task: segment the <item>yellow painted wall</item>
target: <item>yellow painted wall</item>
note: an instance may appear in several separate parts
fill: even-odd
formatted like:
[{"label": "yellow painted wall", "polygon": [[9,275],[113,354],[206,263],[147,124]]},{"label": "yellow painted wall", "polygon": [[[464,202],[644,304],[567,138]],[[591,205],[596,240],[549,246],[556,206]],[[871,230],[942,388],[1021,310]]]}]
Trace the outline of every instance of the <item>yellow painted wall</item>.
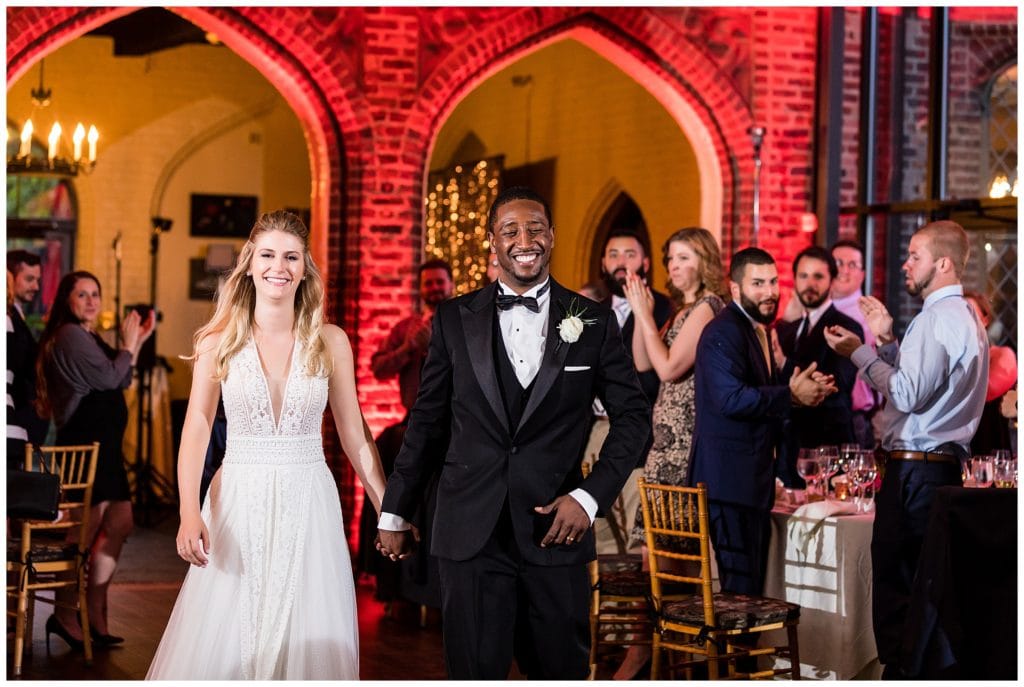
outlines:
[{"label": "yellow painted wall", "polygon": [[[207,245],[233,240],[189,237],[189,198],[191,193],[257,195],[260,211],[286,207],[309,208],[311,188],[309,158],[301,126],[282,96],[252,67],[225,47],[187,45],[141,57],[113,57],[111,38],[85,36],[45,57],[45,83],[54,90],[51,108],[66,128],[69,147],[71,128],[78,117],[96,125],[100,132],[98,165],[90,175],[79,175],[73,182],[79,201],[79,227],[74,267],[93,271],[104,285],[105,309],[113,309],[116,264],[111,247],[117,231],[123,234],[122,303],[149,302],[151,217],[157,215],[173,219],[172,230],[161,237],[157,269],[157,306],[165,315],[158,331],[158,350],[175,368],[170,377],[172,398],[186,398],[190,387],[190,369],[177,357],[190,352],[192,334],[210,316],[210,302],[188,300],[188,257],[204,257]],[[29,91],[38,85],[39,71],[37,65],[7,91],[7,116],[19,127],[31,110]],[[38,138],[45,140],[54,115],[46,112],[33,118]]]},{"label": "yellow painted wall", "polygon": [[[700,181],[693,149],[679,126],[644,87],[582,43],[569,39],[549,45],[502,70],[469,94],[456,108],[438,135],[430,163],[431,171],[462,160],[453,159],[466,136],[472,132],[484,144],[483,156],[505,155],[505,167],[515,166],[557,156],[554,197],[550,199],[555,229],[555,246],[552,259],[552,274],[572,289],[586,282],[594,225],[600,218],[597,208],[611,200],[612,188],[626,191],[640,207],[651,235],[653,282],[661,289],[667,277],[661,265],[661,244],[675,229],[700,223]],[[512,76],[532,74],[532,86],[513,87]],[[526,138],[528,101],[530,137]]]}]

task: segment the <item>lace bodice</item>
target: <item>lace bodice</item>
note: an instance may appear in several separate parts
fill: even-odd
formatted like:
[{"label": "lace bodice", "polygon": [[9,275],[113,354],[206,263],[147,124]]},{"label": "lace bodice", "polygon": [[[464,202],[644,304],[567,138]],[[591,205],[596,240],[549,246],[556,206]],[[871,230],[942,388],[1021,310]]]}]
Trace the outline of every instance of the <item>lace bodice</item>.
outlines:
[{"label": "lace bodice", "polygon": [[228,437],[275,437],[320,436],[323,416],[328,394],[328,381],[326,377],[310,377],[300,365],[300,343],[296,341],[285,386],[279,418],[275,424],[269,388],[254,342],[252,338],[229,362],[228,375],[222,383],[222,394],[228,425]]}]

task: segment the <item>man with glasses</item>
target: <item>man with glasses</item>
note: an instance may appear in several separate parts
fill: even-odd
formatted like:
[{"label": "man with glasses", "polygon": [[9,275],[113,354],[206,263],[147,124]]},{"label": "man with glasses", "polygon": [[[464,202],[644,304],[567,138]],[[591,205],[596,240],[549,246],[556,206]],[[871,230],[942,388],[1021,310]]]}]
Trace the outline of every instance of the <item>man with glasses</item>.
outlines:
[{"label": "man with glasses", "polygon": [[[864,265],[864,248],[859,242],[852,240],[840,240],[833,245],[831,252],[838,271],[831,288],[832,302],[836,309],[855,320],[863,331],[865,344],[873,348],[876,344],[875,338],[858,305],[859,298],[863,295],[862,288],[866,275]],[[852,418],[854,435],[858,444],[864,448],[875,448],[876,441],[872,423],[872,419],[879,406],[878,396],[864,380],[857,378],[852,393]]]}]

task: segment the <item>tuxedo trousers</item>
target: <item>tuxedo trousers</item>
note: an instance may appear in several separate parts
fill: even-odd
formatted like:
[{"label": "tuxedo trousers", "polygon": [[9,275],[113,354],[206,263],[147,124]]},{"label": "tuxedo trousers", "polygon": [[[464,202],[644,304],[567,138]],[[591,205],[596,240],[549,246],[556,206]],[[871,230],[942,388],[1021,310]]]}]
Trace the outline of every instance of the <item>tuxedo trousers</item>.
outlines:
[{"label": "tuxedo trousers", "polygon": [[507,501],[494,531],[482,550],[473,558],[463,561],[438,558],[441,592],[445,659],[450,679],[507,680],[514,657],[521,672],[531,679],[586,679],[589,673],[589,613],[590,591],[589,576],[585,565],[543,566],[532,564],[524,560],[514,539]]}]

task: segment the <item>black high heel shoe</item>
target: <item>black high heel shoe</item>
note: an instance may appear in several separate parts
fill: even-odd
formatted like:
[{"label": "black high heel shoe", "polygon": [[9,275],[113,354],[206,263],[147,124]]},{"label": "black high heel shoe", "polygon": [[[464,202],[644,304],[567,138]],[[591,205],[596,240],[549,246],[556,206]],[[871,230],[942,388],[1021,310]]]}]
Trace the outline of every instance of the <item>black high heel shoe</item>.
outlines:
[{"label": "black high heel shoe", "polygon": [[124,637],[108,634],[100,633],[94,626],[90,624],[90,636],[93,642],[98,646],[110,646],[120,644],[126,641]]},{"label": "black high heel shoe", "polygon": [[58,619],[54,615],[50,615],[47,620],[45,626],[47,651],[49,654],[50,648],[50,634],[56,634],[67,643],[72,650],[79,651],[84,650],[84,641],[73,637]]}]

